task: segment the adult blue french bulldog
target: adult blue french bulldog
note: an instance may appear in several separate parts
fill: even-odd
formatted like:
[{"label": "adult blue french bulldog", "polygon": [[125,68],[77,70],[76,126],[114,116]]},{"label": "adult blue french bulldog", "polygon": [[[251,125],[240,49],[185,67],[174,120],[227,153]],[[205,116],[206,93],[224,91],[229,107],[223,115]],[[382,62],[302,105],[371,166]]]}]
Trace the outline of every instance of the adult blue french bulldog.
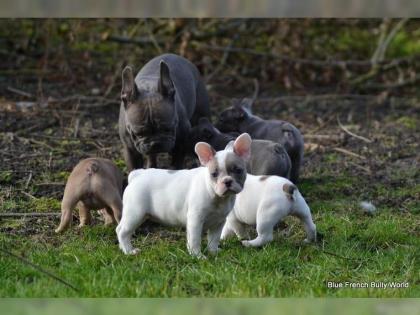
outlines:
[{"label": "adult blue french bulldog", "polygon": [[188,137],[191,127],[197,123],[200,117],[210,117],[208,95],[204,83],[197,68],[189,60],[174,54],[164,54],[154,58],[145,64],[134,79],[131,67],[125,67],[122,73],[122,83],[121,102],[119,120],[119,132],[123,147],[124,157],[129,171],[144,167],[144,159],[146,159],[146,168],[157,167],[157,154],[167,152],[172,155],[172,166],[177,169],[182,168],[184,159],[191,145]]}]

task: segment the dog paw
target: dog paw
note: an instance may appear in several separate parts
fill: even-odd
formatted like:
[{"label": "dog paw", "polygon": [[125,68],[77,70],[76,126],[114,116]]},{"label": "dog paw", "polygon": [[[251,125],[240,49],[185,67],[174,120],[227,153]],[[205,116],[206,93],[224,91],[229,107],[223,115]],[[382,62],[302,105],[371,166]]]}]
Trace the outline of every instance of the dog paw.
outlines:
[{"label": "dog paw", "polygon": [[201,253],[191,254],[191,255],[196,258],[200,260],[206,260],[207,258],[205,255],[200,252]]},{"label": "dog paw", "polygon": [[127,255],[137,255],[140,251],[140,249],[136,248],[134,248],[132,249],[127,252]]},{"label": "dog paw", "polygon": [[317,242],[316,241],[315,239],[311,239],[313,240],[306,238],[303,240],[303,244],[309,244]]},{"label": "dog paw", "polygon": [[250,241],[248,240],[245,240],[241,241],[242,245],[246,247],[250,247],[251,245]]},{"label": "dog paw", "polygon": [[222,250],[218,247],[216,248],[209,248],[209,253],[213,255],[219,254],[218,253]]}]

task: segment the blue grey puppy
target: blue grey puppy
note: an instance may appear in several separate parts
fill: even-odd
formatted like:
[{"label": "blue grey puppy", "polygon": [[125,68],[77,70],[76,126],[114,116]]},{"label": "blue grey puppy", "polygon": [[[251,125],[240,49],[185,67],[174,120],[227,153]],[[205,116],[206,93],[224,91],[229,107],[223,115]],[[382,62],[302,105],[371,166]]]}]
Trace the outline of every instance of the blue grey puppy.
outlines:
[{"label": "blue grey puppy", "polygon": [[122,73],[122,86],[119,122],[119,133],[123,146],[124,157],[129,171],[144,167],[144,159],[146,159],[146,168],[157,167],[157,154],[167,152],[172,155],[172,165],[178,169],[183,168],[183,162],[188,150],[191,146],[188,140],[191,126],[197,124],[199,117],[210,117],[208,97],[206,89],[198,70],[191,62],[180,56],[172,54],[165,54],[156,57],[146,63],[134,80],[132,69],[126,66]]},{"label": "blue grey puppy", "polygon": [[277,120],[265,120],[257,116],[252,114],[251,107],[254,100],[247,98],[240,100],[235,100],[231,106],[220,113],[218,122],[215,126],[223,132],[237,132],[241,133],[246,132],[254,139],[261,139],[274,141],[284,146],[290,158],[292,165],[290,179],[293,183],[297,183],[299,176],[299,172],[303,159],[304,143],[303,138],[299,130],[293,125],[285,121]]},{"label": "blue grey puppy", "polygon": [[[247,163],[247,172],[253,175],[275,175],[283,177],[290,178],[291,164],[291,160],[283,146],[275,142],[268,140],[252,140],[251,149],[251,156]],[[202,141],[209,143],[216,151],[224,150],[227,144],[236,139],[233,135],[221,133],[207,118],[201,118],[197,126],[191,129],[191,138],[194,144],[195,143]]]}]

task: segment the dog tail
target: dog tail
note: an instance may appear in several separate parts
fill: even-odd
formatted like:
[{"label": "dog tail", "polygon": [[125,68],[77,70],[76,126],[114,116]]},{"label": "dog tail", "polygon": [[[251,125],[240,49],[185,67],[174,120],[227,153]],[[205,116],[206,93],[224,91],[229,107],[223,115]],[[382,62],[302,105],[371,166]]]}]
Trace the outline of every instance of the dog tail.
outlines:
[{"label": "dog tail", "polygon": [[290,183],[287,183],[283,185],[283,190],[288,198],[289,200],[294,201],[296,200],[298,192],[298,190],[296,186]]},{"label": "dog tail", "polygon": [[92,176],[93,174],[98,172],[100,167],[99,168],[99,164],[95,161],[93,161],[87,166],[86,170],[89,176]]}]

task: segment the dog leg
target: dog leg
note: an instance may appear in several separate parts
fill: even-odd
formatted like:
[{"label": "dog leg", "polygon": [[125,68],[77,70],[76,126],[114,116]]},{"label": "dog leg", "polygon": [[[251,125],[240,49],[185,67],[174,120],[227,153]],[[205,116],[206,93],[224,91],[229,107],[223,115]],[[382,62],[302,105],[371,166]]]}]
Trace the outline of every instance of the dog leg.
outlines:
[{"label": "dog leg", "polygon": [[208,250],[210,254],[217,254],[218,251],[220,251],[219,244],[222,231],[224,225],[223,223],[219,225],[208,230],[208,236],[207,234],[208,244]]},{"label": "dog leg", "polygon": [[239,238],[237,239],[242,239],[246,238],[246,232],[244,224],[237,220],[235,216],[231,215],[229,215],[226,221],[226,223],[224,229],[223,228],[221,239],[223,240],[230,236],[230,235],[235,234]]},{"label": "dog leg", "polygon": [[316,241],[316,226],[313,221],[309,206],[308,206],[306,202],[300,194],[299,195],[293,206],[291,214],[299,218],[302,223],[303,223],[304,227],[307,237],[303,242],[308,243]]},{"label": "dog leg", "polygon": [[190,254],[191,255],[201,259],[205,259],[206,258],[201,252],[201,237],[202,233],[203,223],[202,221],[196,218],[189,218],[191,219],[187,219],[187,244],[188,250]]},{"label": "dog leg", "polygon": [[127,212],[118,225],[116,229],[120,249],[127,255],[135,255],[139,253],[139,249],[132,246],[131,242],[131,238],[136,228],[144,222],[146,213],[145,211],[136,209],[124,209],[123,211]]},{"label": "dog leg", "polygon": [[121,198],[118,192],[114,189],[112,192],[107,195],[104,196],[104,200],[108,206],[108,210],[113,210],[108,214],[113,215],[113,216],[116,222],[119,223],[121,219],[123,206],[122,203]]},{"label": "dog leg", "polygon": [[104,224],[105,226],[109,226],[114,224],[117,223],[116,219],[114,218],[113,211],[110,207],[107,207],[101,210],[102,215],[103,213],[104,220]]},{"label": "dog leg", "polygon": [[[242,244],[247,247],[259,247],[264,245],[269,242],[273,240],[273,230],[275,225],[283,216],[281,211],[275,211],[278,209],[268,209],[260,208],[257,213],[257,225],[256,223],[257,237],[252,240],[246,240],[242,241]],[[271,214],[273,215],[266,215]]]},{"label": "dog leg", "polygon": [[89,210],[83,202],[79,202],[78,205],[79,211],[79,215],[80,221],[79,228],[80,228],[86,225],[90,225],[92,220],[92,218]]},{"label": "dog leg", "polygon": [[55,229],[56,234],[64,231],[71,225],[72,221],[72,212],[76,205],[78,201],[78,197],[69,197],[68,192],[67,194],[65,189],[62,203],[61,204],[61,219],[60,224],[56,230]]}]

